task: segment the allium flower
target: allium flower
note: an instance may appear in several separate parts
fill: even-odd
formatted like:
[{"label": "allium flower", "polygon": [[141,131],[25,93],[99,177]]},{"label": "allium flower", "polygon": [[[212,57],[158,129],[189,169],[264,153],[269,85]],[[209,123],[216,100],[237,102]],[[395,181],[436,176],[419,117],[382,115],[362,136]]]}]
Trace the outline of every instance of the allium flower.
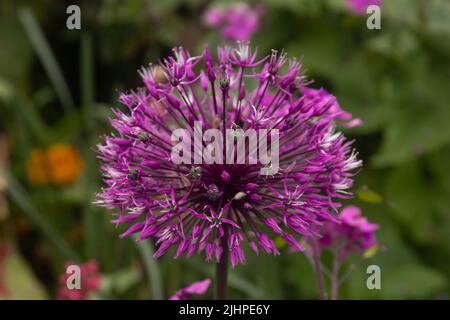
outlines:
[{"label": "allium flower", "polygon": [[313,100],[318,98],[326,101],[328,100],[332,101],[332,105],[328,111],[328,116],[337,120],[339,124],[341,124],[347,128],[353,128],[359,126],[363,124],[362,120],[358,118],[353,118],[352,114],[346,111],[342,110],[335,97],[330,94],[329,92],[322,88],[318,89],[306,88],[306,87],[302,89],[302,93],[305,95],[306,99],[311,99]]},{"label": "allium flower", "polygon": [[[81,288],[79,289],[69,289],[67,286],[67,281],[70,276],[70,274],[65,273],[60,276],[60,288],[57,293],[57,298],[60,300],[85,300],[89,299],[91,294],[97,292],[99,289],[101,284],[102,278],[101,274],[98,269],[97,261],[91,260],[80,266]],[[70,265],[74,263],[66,263],[66,268]]]},{"label": "allium flower", "polygon": [[319,241],[320,248],[329,248],[335,246],[340,248],[340,259],[345,259],[350,252],[359,253],[371,248],[376,244],[375,232],[378,228],[378,224],[370,223],[361,213],[361,209],[355,206],[350,206],[343,208],[339,216],[340,223],[329,222],[324,225],[323,230],[323,236]]},{"label": "allium flower", "polygon": [[203,21],[206,26],[219,29],[222,37],[226,39],[235,41],[238,40],[250,40],[254,33],[259,30],[260,22],[259,23],[260,17],[263,13],[262,7],[258,7],[253,9],[246,3],[238,3],[226,8],[220,8],[214,7],[207,9],[203,17]]},{"label": "allium flower", "polygon": [[381,0],[346,0],[349,6],[356,15],[363,15],[366,13],[366,9],[371,5],[374,5],[381,6]]},{"label": "allium flower", "polygon": [[[352,185],[354,172],[362,163],[343,134],[336,129],[335,121],[339,116],[334,98],[304,96],[305,78],[301,72],[301,63],[293,58],[287,63],[287,53],[273,50],[271,54],[261,59],[257,59],[257,52],[246,43],[241,43],[236,47],[218,48],[218,62],[214,60],[207,46],[202,56],[192,56],[182,48],[174,48],[174,54],[160,62],[167,80],[159,82],[155,76],[156,67],[151,65],[140,72],[146,87],[121,95],[120,100],[127,110],[114,110],[115,118],[111,121],[117,132],[105,137],[103,144],[97,145],[106,186],[98,196],[98,204],[114,211],[114,224],[130,226],[121,236],[139,233],[138,239],[156,238],[157,250],[154,257],[159,257],[171,248],[175,247],[175,257],[204,253],[206,259],[220,261],[224,251],[234,265],[245,262],[244,244],[257,253],[261,250],[267,253],[280,254],[273,240],[273,234],[281,237],[294,247],[302,250],[298,237],[317,235],[316,228],[328,221],[335,221],[340,199],[353,197],[348,190]],[[271,155],[279,151],[279,171],[272,174],[268,164],[250,162],[250,150],[246,149],[248,157],[244,164],[230,164],[198,162],[196,158],[199,152],[196,148],[187,156],[188,162],[176,164],[172,156],[174,142],[172,135],[175,129],[183,128],[189,132],[195,131],[195,123],[200,123],[203,129],[230,129],[279,131],[279,138],[267,143]],[[207,150],[212,143],[207,146],[204,139],[203,146]]]},{"label": "allium flower", "polygon": [[169,298],[169,300],[188,300],[190,299],[192,295],[204,295],[208,289],[211,283],[211,279],[205,279],[205,280],[192,283],[192,284],[187,287],[180,289],[176,294]]}]

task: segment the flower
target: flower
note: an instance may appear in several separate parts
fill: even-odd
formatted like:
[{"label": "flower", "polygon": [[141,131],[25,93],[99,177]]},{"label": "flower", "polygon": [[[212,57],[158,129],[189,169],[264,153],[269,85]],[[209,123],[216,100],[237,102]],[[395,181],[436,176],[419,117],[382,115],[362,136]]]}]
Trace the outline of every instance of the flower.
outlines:
[{"label": "flower", "polygon": [[348,5],[356,15],[363,15],[366,13],[366,9],[371,5],[374,5],[381,6],[381,0],[346,0]]},{"label": "flower", "polygon": [[327,112],[330,117],[337,119],[340,124],[347,128],[353,128],[359,126],[363,124],[362,120],[358,118],[353,118],[352,114],[346,111],[342,110],[335,97],[323,88],[316,89],[305,87],[301,90],[307,99],[321,99],[325,101],[329,100],[332,105]]},{"label": "flower", "polygon": [[221,34],[225,39],[234,41],[239,40],[250,40],[254,33],[259,30],[260,22],[260,18],[263,13],[263,9],[260,7],[253,9],[246,3],[237,3],[229,7],[221,9],[214,7],[208,8],[203,17],[203,21],[206,26],[219,29]]},{"label": "flower", "polygon": [[192,294],[193,295],[204,295],[208,289],[211,283],[211,279],[207,279],[193,283],[187,287],[181,289],[174,295],[169,298],[169,300],[189,300]]},{"label": "flower", "polygon": [[[284,73],[284,65],[288,62],[286,52],[273,50],[271,54],[260,59],[247,43],[241,43],[236,47],[219,48],[216,62],[207,46],[201,56],[192,56],[182,48],[174,48],[174,54],[160,62],[167,81],[158,81],[153,75],[153,66],[141,73],[145,88],[121,94],[119,100],[126,106],[127,111],[113,110],[115,117],[111,122],[117,132],[103,138],[104,142],[97,146],[105,186],[98,195],[96,203],[113,211],[114,224],[128,226],[122,237],[137,233],[138,239],[155,238],[157,247],[154,257],[159,257],[174,246],[176,257],[203,254],[207,260],[221,261],[223,252],[229,253],[232,266],[245,262],[244,244],[256,253],[262,251],[276,255],[280,253],[272,239],[274,235],[282,238],[292,246],[303,249],[298,240],[301,236],[317,236],[317,227],[328,221],[335,221],[340,199],[347,199],[353,196],[348,189],[352,186],[354,173],[362,164],[351,144],[335,126],[341,113],[336,111],[335,99],[304,95],[305,78],[301,71],[301,63],[294,59],[290,60]],[[273,158],[279,153],[279,171],[273,162],[263,163],[264,156],[259,149],[260,161],[252,162],[254,154],[247,148],[245,161],[238,163],[228,163],[197,161],[198,146],[179,164],[175,163],[173,151],[175,141],[172,134],[180,128],[189,133],[204,129],[216,129],[224,132],[232,128],[237,139],[250,130],[266,130],[268,139],[266,156]],[[212,144],[203,144],[204,160]],[[214,152],[220,159],[222,152]],[[271,133],[278,132],[278,138]]]},{"label": "flower", "polygon": [[37,149],[38,148],[32,150],[29,160],[27,162],[26,167],[28,179],[32,185],[45,185],[51,182],[57,185],[65,185],[70,184],[76,181],[81,173],[83,168],[83,163],[80,154],[73,146],[66,144],[53,144],[45,150]]},{"label": "flower", "polygon": [[321,248],[339,247],[340,251],[339,255],[340,259],[344,260],[350,252],[357,253],[366,251],[376,245],[375,231],[380,227],[377,224],[371,223],[361,214],[361,209],[355,206],[348,206],[343,208],[339,216],[339,223],[331,222],[327,222],[322,229],[323,237],[318,241]]},{"label": "flower", "polygon": [[49,169],[49,174],[51,181],[57,185],[64,185],[73,183],[79,176],[82,170],[83,166],[82,162],[81,157],[78,152],[73,146],[65,144],[54,144],[47,149],[46,153]]},{"label": "flower", "polygon": [[[88,300],[92,293],[98,292],[102,280],[102,276],[98,269],[98,263],[94,260],[90,260],[80,266],[80,279],[81,285],[80,289],[68,289],[67,282],[71,274],[65,273],[60,276],[60,288],[57,293],[57,298],[60,300]],[[69,262],[66,264],[66,268],[74,264]]]}]

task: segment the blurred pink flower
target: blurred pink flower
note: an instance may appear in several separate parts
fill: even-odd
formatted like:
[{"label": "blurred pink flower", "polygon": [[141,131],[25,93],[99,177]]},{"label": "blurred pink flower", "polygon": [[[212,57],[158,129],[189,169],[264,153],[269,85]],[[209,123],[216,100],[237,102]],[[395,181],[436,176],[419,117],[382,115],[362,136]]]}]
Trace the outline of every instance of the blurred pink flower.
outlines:
[{"label": "blurred pink flower", "polygon": [[237,40],[250,40],[255,32],[259,30],[260,24],[260,18],[263,13],[262,7],[252,8],[247,3],[238,3],[224,9],[221,9],[213,7],[208,9],[203,16],[203,21],[206,26],[219,29],[221,34],[225,39],[234,41]]},{"label": "blurred pink flower", "polygon": [[[98,269],[98,264],[96,260],[91,260],[80,266],[81,274],[81,289],[71,289],[67,288],[67,281],[70,274],[65,273],[60,276],[60,284],[61,286],[57,294],[57,298],[60,300],[88,300],[91,293],[97,292],[100,286],[102,278],[101,274]],[[73,263],[66,263],[66,267],[72,264],[74,264]]]},{"label": "blurred pink flower", "polygon": [[191,285],[185,288],[180,289],[176,294],[169,298],[169,300],[189,300],[191,294],[192,295],[201,295],[205,294],[209,287],[211,283],[211,279],[205,279],[205,280],[192,283]]},{"label": "blurred pink flower", "polygon": [[380,0],[346,0],[348,5],[349,5],[353,12],[357,15],[364,15],[366,12],[367,7],[371,5],[375,5],[380,6],[382,1]]},{"label": "blurred pink flower", "polygon": [[203,20],[203,21],[207,26],[212,27],[218,27],[219,25],[223,20],[224,16],[224,12],[221,10],[217,8],[210,8],[204,13]]},{"label": "blurred pink flower", "polygon": [[377,242],[375,236],[375,232],[379,227],[378,225],[370,222],[361,213],[361,209],[355,206],[348,206],[343,208],[339,216],[340,223],[327,222],[323,227],[322,233],[323,235],[319,242],[320,247],[327,248],[338,246],[340,249],[339,259],[344,260],[350,252],[362,252],[375,246]]}]

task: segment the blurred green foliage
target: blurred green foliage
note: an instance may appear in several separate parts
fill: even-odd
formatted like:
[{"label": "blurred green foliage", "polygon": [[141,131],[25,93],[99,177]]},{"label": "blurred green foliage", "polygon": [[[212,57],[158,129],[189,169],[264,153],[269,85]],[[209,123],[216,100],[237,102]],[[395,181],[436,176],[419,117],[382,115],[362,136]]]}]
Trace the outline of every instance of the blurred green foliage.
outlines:
[{"label": "blurred green foliage", "polygon": [[[43,0],[18,2],[7,0],[0,2],[0,133],[6,135],[10,148],[9,175],[26,190],[18,197],[10,194],[10,217],[0,224],[0,232],[8,233],[49,294],[53,295],[58,285],[57,278],[63,271],[63,261],[74,258],[51,244],[51,239],[39,219],[50,225],[57,238],[63,238],[83,260],[99,259],[102,271],[108,275],[98,298],[145,298],[169,295],[188,283],[212,275],[213,267],[196,258],[173,262],[169,254],[155,263],[129,239],[118,240],[118,231],[109,223],[109,214],[91,204],[101,184],[97,162],[92,149],[101,134],[110,131],[108,122],[109,108],[117,105],[117,90],[135,87],[139,81],[136,71],[139,67],[166,55],[173,46],[182,45],[192,50],[201,50],[203,43],[222,44],[217,31],[204,29],[201,18],[208,1],[180,0],[141,1],[131,0],[77,1],[82,9],[82,31],[68,31],[65,26],[65,9],[72,1]],[[353,139],[366,165],[356,179],[355,191],[358,197],[350,202],[361,206],[365,215],[381,226],[377,234],[382,250],[373,257],[359,262],[342,288],[341,297],[351,299],[390,299],[448,298],[450,273],[450,2],[445,0],[385,0],[382,7],[382,30],[367,30],[364,18],[352,15],[343,0],[265,0],[266,13],[260,31],[252,42],[262,51],[284,47],[290,56],[302,57],[309,78],[336,95],[342,107],[365,121],[365,125],[347,132]],[[231,298],[317,298],[317,290],[312,269],[303,255],[290,253],[285,247],[280,257],[248,255],[248,264],[230,271]],[[33,148],[44,148],[54,143],[69,143],[77,146],[83,156],[85,167],[81,178],[74,184],[67,186],[33,186],[27,182],[25,164]],[[371,291],[366,288],[366,266],[377,263],[382,269],[382,289]],[[26,28],[33,18],[47,39],[33,45],[36,29]],[[8,272],[29,274],[29,268],[17,257],[20,266]],[[45,297],[40,284],[36,284],[36,296]],[[74,99],[75,108],[70,108],[70,96]],[[156,267],[161,277],[154,281]],[[139,279],[150,274],[148,283]],[[48,62],[54,55],[56,66]],[[64,94],[64,82],[70,90]]]}]

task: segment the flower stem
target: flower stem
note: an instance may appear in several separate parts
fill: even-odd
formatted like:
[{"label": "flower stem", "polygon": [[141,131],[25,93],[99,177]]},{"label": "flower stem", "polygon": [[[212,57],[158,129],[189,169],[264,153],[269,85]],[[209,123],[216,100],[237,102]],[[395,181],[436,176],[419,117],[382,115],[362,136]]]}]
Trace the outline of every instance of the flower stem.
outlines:
[{"label": "flower stem", "polygon": [[214,295],[215,300],[222,300],[226,299],[227,291],[228,269],[228,259],[229,253],[227,239],[227,235],[226,231],[224,235],[221,239],[221,245],[223,250],[220,261],[216,265],[216,276],[215,293],[215,297]]},{"label": "flower stem", "polygon": [[338,290],[340,282],[339,281],[339,274],[340,264],[339,259],[337,255],[336,254],[333,260],[333,264],[331,276],[331,299],[333,300],[337,300],[338,298]]},{"label": "flower stem", "polygon": [[[223,131],[222,136],[222,143],[224,147],[226,144],[226,94],[227,96],[226,90],[223,90],[222,94],[223,102],[223,117],[222,115],[223,120],[223,124],[222,131]],[[223,163],[226,163],[226,149],[227,148],[223,147]]]},{"label": "flower stem", "polygon": [[418,16],[422,29],[422,31],[425,31],[427,27],[428,23],[428,16],[429,10],[428,5],[428,1],[424,0],[420,0],[418,3]]},{"label": "flower stem", "polygon": [[320,255],[320,250],[316,240],[315,242],[314,240],[313,255],[313,261],[319,292],[319,298],[322,300],[327,300],[327,293],[325,288],[322,270]]},{"label": "flower stem", "polygon": [[159,300],[163,300],[164,296],[163,289],[161,281],[161,274],[159,264],[153,256],[154,252],[154,247],[153,243],[146,239],[138,242],[136,241],[138,237],[136,235],[132,237],[135,241],[143,262],[145,269],[149,288],[151,289],[152,299]]}]

